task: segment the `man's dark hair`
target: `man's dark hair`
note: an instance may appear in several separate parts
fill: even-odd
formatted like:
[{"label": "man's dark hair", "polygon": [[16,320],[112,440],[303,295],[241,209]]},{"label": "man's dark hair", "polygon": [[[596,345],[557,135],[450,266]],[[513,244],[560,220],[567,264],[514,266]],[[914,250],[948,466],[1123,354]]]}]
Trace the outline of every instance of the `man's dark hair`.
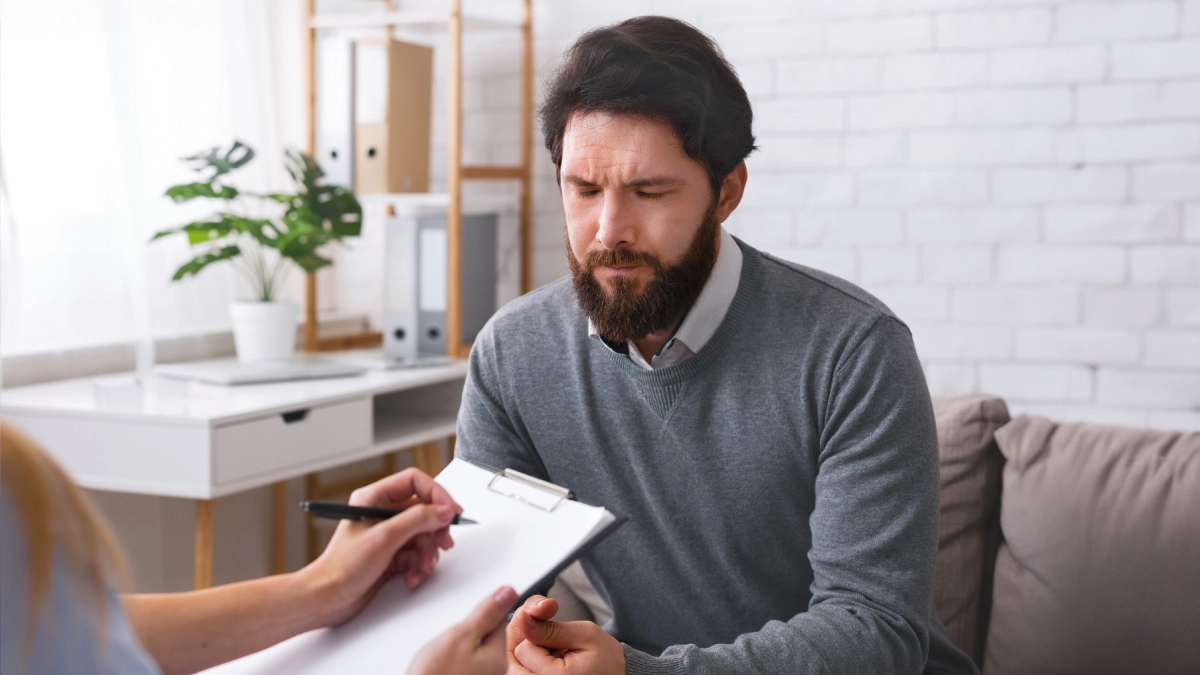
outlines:
[{"label": "man's dark hair", "polygon": [[646,117],[672,125],[686,154],[701,164],[708,173],[715,201],[724,178],[755,149],[750,102],[735,72],[712,39],[687,22],[660,16],[643,16],[584,33],[567,52],[565,62],[551,79],[540,112],[545,141],[557,170],[561,169],[564,132],[572,114],[598,112]]}]

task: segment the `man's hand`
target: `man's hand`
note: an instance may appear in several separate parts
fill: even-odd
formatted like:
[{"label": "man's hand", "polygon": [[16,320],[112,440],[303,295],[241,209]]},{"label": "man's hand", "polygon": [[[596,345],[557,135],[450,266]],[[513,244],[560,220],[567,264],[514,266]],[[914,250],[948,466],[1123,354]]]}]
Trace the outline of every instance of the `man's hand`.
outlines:
[{"label": "man's hand", "polygon": [[509,655],[509,675],[625,675],[626,664],[623,646],[596,624],[588,621],[568,622],[549,621],[558,610],[557,601],[534,595],[514,615],[507,632]]},{"label": "man's hand", "polygon": [[463,510],[445,490],[426,474],[416,469],[408,469],[354,491],[349,500],[350,505],[398,509],[405,511],[384,521],[341,521],[323,555],[299,573],[310,587],[316,590],[324,625],[338,624],[354,616],[389,578],[400,574],[409,588],[414,588],[433,572],[439,556],[439,549],[449,549],[454,545],[449,533],[450,521]]},{"label": "man's hand", "polygon": [[408,670],[408,675],[502,675],[506,669],[504,616],[517,600],[516,592],[510,587],[502,587],[492,596],[480,603],[468,618],[445,632],[422,649]]}]

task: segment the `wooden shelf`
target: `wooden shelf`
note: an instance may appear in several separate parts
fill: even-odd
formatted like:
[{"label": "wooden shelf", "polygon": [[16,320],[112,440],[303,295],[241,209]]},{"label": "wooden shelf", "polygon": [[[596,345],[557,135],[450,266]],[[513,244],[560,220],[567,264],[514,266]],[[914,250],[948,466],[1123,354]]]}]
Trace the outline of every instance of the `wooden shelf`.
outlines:
[{"label": "wooden shelf", "polygon": [[478,165],[476,166],[466,166],[462,167],[462,177],[465,179],[497,179],[520,180],[524,174],[524,168],[520,166],[494,166]]},{"label": "wooden shelf", "polygon": [[[401,27],[429,33],[444,33],[449,27],[449,15],[445,12],[345,12],[339,13],[315,14],[312,18],[312,27],[318,29],[388,27]],[[520,29],[521,19],[506,20],[490,16],[464,14],[463,19],[464,30],[487,31]]]}]

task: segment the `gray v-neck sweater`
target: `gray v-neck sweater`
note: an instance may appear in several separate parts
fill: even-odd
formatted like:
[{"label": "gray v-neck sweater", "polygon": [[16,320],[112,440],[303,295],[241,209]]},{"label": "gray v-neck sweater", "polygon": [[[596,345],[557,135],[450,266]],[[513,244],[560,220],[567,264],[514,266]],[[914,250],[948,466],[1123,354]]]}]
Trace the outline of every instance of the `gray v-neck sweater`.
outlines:
[{"label": "gray v-neck sweater", "polygon": [[926,384],[907,328],[879,301],[844,280],[770,257],[740,242],[745,257],[739,288],[725,319],[708,343],[690,360],[660,369],[645,371],[599,341],[591,340],[569,278],[550,284],[503,307],[476,339],[458,424],[459,456],[488,467],[513,468],[569,487],[583,500],[629,516],[629,521],[582,560],[586,574],[613,609],[612,633],[625,644],[629,673],[887,673],[971,672],[971,666],[930,619],[938,521],[937,434]]}]

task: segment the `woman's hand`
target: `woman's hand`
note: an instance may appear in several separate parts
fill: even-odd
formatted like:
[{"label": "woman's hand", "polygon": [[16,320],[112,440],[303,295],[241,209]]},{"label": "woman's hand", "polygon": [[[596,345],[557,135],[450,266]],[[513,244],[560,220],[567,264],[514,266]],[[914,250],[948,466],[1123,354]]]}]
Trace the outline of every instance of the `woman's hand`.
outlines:
[{"label": "woman's hand", "polygon": [[195,592],[124,596],[122,600],[141,641],[165,673],[194,673],[266,648],[303,632],[346,621],[360,610],[388,578],[401,574],[410,587],[416,586],[432,572],[440,550],[454,546],[447,527],[461,509],[441,486],[419,470],[408,469],[354,492],[349,501],[354,505],[407,510],[385,521],[341,521],[329,545],[316,561],[296,573],[271,576]]},{"label": "woman's hand", "polygon": [[322,623],[327,626],[342,623],[358,613],[387,579],[400,574],[409,588],[414,588],[433,572],[440,550],[454,546],[448,528],[454,516],[463,511],[445,490],[426,474],[415,468],[410,468],[355,491],[348,500],[351,505],[398,509],[405,509],[403,513],[383,521],[341,521],[326,549],[318,559],[298,573],[314,590],[322,605]]},{"label": "woman's hand", "polygon": [[501,675],[506,672],[507,664],[505,644],[505,617],[518,598],[512,587],[502,587],[478,605],[468,618],[451,628],[421,649],[408,671],[408,675]]}]

